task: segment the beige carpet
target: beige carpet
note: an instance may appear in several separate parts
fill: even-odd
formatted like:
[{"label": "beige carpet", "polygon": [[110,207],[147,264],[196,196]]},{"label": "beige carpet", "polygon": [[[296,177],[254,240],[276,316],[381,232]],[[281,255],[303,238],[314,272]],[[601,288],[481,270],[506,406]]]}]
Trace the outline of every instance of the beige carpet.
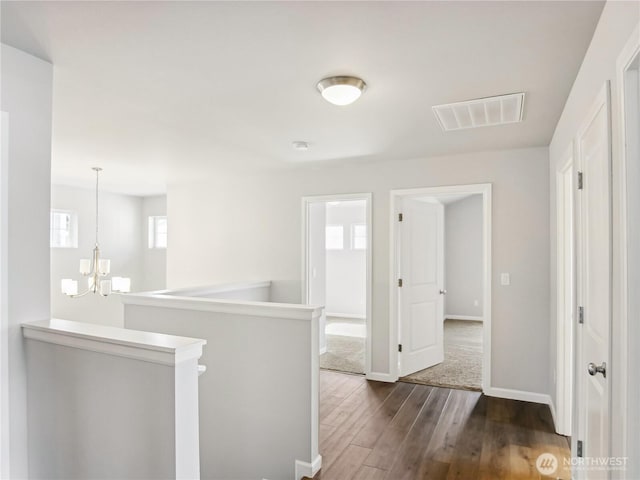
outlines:
[{"label": "beige carpet", "polygon": [[400,381],[434,386],[481,391],[482,373],[482,322],[458,320],[446,320],[444,324],[444,362],[435,366],[401,378]]},{"label": "beige carpet", "polygon": [[350,337],[334,335],[327,335],[327,352],[320,356],[320,368],[344,372],[362,374],[364,373],[364,362],[365,342],[365,338]]},{"label": "beige carpet", "polygon": [[320,356],[320,368],[350,373],[363,374],[364,370],[365,353],[364,320],[347,319],[340,317],[328,317],[326,331],[327,351]]}]

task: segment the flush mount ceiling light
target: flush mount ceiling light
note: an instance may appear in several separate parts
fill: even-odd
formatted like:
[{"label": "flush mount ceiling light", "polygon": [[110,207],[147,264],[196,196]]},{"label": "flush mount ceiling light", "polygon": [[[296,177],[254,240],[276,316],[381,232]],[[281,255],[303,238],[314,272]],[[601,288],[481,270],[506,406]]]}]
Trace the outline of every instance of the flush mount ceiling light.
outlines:
[{"label": "flush mount ceiling light", "polygon": [[356,101],[362,94],[366,88],[366,83],[360,78],[349,76],[336,76],[323,79],[317,84],[317,88],[325,100],[335,105],[342,106],[348,105]]}]

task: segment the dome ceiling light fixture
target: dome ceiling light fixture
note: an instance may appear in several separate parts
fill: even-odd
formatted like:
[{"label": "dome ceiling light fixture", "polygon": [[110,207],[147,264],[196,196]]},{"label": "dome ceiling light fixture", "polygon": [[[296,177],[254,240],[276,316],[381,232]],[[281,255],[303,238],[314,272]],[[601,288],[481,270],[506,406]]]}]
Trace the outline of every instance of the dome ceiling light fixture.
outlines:
[{"label": "dome ceiling light fixture", "polygon": [[317,84],[317,88],[325,100],[335,105],[342,106],[348,105],[356,101],[362,94],[366,88],[366,83],[360,78],[349,76],[335,76],[323,79]]}]

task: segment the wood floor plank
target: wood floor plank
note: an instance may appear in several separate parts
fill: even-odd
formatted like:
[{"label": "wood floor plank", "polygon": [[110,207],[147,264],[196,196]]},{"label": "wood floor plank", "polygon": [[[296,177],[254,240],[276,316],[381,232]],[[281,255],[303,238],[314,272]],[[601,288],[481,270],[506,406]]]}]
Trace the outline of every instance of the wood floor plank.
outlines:
[{"label": "wood floor plank", "polygon": [[531,449],[533,453],[531,462],[534,467],[538,456],[544,453],[550,453],[554,455],[558,462],[558,470],[553,474],[553,478],[567,480],[571,479],[571,471],[569,466],[564,461],[570,459],[570,450],[565,442],[565,437],[553,434],[554,429],[550,411],[547,405],[535,404],[531,404],[528,410],[528,418],[530,422],[531,440]]},{"label": "wood floor plank", "polygon": [[451,390],[451,393],[440,418],[427,447],[427,459],[450,464],[459,435],[465,424],[465,422],[477,401],[481,393],[461,390]]},{"label": "wood floor plank", "polygon": [[554,434],[549,425],[537,419],[538,405],[526,402],[514,401],[505,399],[491,398],[489,402],[487,421],[485,428],[485,439],[481,461],[482,473],[479,478],[485,479],[518,478],[518,475],[527,475],[522,478],[539,478],[540,474],[537,470],[535,464],[537,457],[544,449],[548,450],[548,438],[539,445],[536,438],[539,429],[545,438]]},{"label": "wood floor plank", "polygon": [[321,475],[322,480],[351,480],[358,474],[363,462],[370,453],[370,449],[354,445],[348,445],[342,453],[331,466],[326,469],[324,474]]},{"label": "wood floor plank", "polygon": [[487,405],[488,401],[486,396],[480,396],[470,412],[468,417],[459,435],[452,456],[450,466],[448,473],[447,480],[465,480],[477,478],[480,465],[480,456],[482,452],[483,437],[486,420]]},{"label": "wood floor plank", "polygon": [[[328,383],[324,388],[320,386],[320,401],[319,418],[321,423],[324,423],[327,417],[348,397],[356,390],[366,383],[364,376],[348,375],[342,375],[332,372],[326,372],[326,378],[335,378],[335,384]],[[324,378],[325,374],[320,377]]]},{"label": "wood floor plank", "polygon": [[377,382],[365,382],[361,384],[348,396],[342,401],[340,405],[324,418],[323,424],[340,426],[348,419],[361,410],[361,406],[366,406],[370,404],[376,404],[378,407],[386,397],[396,388],[396,384],[392,384]]},{"label": "wood floor plank", "polygon": [[346,375],[341,375],[336,372],[326,371],[321,371],[319,382],[320,392],[320,400],[323,401],[327,398],[324,397],[330,396],[335,390],[339,389],[341,385],[349,381],[350,377]]},{"label": "wood floor plank", "polygon": [[327,373],[323,372],[324,374],[320,376],[320,420],[341,403],[344,398],[333,394],[344,384],[349,380],[349,376],[338,376],[330,372]]},{"label": "wood floor plank", "polygon": [[388,478],[396,480],[406,480],[419,478],[420,467],[423,463],[426,452],[426,447],[438,423],[440,416],[449,397],[451,390],[439,388],[434,388],[414,424],[403,442],[393,465],[388,474]]},{"label": "wood floor plank", "polygon": [[417,475],[408,478],[417,479],[442,480],[446,480],[450,466],[448,463],[440,462],[425,456],[417,471]]},{"label": "wood floor plank", "polygon": [[363,464],[353,480],[384,480],[387,471],[376,468],[364,465]]},{"label": "wood floor plank", "polygon": [[319,428],[319,444],[321,445],[333,434],[337,427],[333,425],[327,425],[320,423]]},{"label": "wood floor plank", "polygon": [[340,407],[336,409],[335,414],[329,421],[335,422],[337,428],[325,441],[320,444],[320,451],[323,458],[323,465],[329,467],[351,443],[356,434],[382,404],[395,388],[395,384],[376,382],[367,382],[364,388],[360,389],[347,398]]},{"label": "wood floor plank", "polygon": [[480,468],[478,480],[508,480],[508,475],[510,462],[509,453],[509,440],[505,432],[504,428],[501,428],[501,422],[487,418],[484,429],[482,452],[480,458]]},{"label": "wood floor plank", "polygon": [[352,442],[352,444],[372,449],[383,432],[401,408],[415,387],[414,385],[403,383],[399,383],[392,393],[364,426],[360,430]]},{"label": "wood floor plank", "polygon": [[416,420],[428,397],[432,390],[432,387],[420,385],[416,385],[406,401],[388,426],[378,440],[371,453],[365,462],[365,465],[378,468],[385,470],[389,470],[402,443]]},{"label": "wood floor plank", "polygon": [[518,445],[509,445],[509,476],[515,478],[530,479],[539,478],[539,473],[535,467],[535,463],[537,456],[531,448]]}]

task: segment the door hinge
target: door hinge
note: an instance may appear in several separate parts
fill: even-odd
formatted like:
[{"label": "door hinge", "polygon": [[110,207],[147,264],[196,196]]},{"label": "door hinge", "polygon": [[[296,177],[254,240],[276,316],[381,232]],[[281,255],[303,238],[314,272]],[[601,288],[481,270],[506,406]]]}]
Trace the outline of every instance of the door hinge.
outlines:
[{"label": "door hinge", "polygon": [[578,308],[578,322],[579,324],[583,324],[584,322],[584,307],[580,306]]},{"label": "door hinge", "polygon": [[582,190],[583,188],[583,172],[579,171],[578,172],[578,176],[577,180],[578,184],[577,186],[578,190]]},{"label": "door hinge", "polygon": [[398,220],[399,222],[403,222],[403,213],[399,213],[398,216]]},{"label": "door hinge", "polygon": [[583,442],[582,440],[578,440],[577,443],[577,457],[583,457]]},{"label": "door hinge", "polygon": [[398,347],[398,352],[400,352],[401,354],[402,350],[402,344],[399,344]]},{"label": "door hinge", "polygon": [[403,279],[399,278],[401,279],[398,279],[398,287],[403,287]]}]

